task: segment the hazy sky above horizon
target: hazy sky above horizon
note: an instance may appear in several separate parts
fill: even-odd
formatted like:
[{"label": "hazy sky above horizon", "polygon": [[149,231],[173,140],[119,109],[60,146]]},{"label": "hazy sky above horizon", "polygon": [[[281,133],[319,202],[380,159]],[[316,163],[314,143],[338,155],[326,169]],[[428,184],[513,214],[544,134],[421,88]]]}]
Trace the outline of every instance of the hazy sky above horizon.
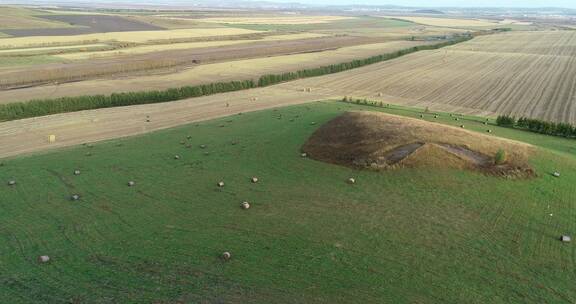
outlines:
[{"label": "hazy sky above horizon", "polygon": [[469,7],[555,7],[576,8],[576,0],[499,0],[422,0],[362,0],[358,1],[348,0],[269,0],[267,1],[280,2],[295,2],[312,4],[325,5],[359,4],[376,5],[389,5],[415,6],[438,7],[446,6]]}]

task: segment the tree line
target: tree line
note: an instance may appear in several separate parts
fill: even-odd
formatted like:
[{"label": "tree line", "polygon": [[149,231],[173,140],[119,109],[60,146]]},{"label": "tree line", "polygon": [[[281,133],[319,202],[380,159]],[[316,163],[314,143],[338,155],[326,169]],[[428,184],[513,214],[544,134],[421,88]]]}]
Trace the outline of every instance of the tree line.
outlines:
[{"label": "tree line", "polygon": [[499,115],[496,121],[499,126],[522,129],[537,133],[556,136],[571,138],[576,138],[576,127],[570,124],[561,122],[559,123],[530,118],[520,117],[522,118],[517,119],[513,116],[507,115]]},{"label": "tree line", "polygon": [[343,63],[279,74],[274,74],[261,76],[257,82],[251,80],[223,82],[194,86],[188,86],[163,90],[119,93],[108,95],[94,95],[56,98],[52,99],[39,99],[23,102],[0,104],[0,121],[6,121],[62,113],[113,107],[166,102],[227,92],[243,90],[259,87],[263,87],[287,81],[336,73],[396,58],[419,51],[437,49],[472,39],[471,35],[457,37],[452,40],[436,44],[413,47],[391,53]]},{"label": "tree line", "polygon": [[246,80],[244,81],[236,81],[194,86],[188,86],[164,90],[120,93],[116,93],[109,95],[98,95],[56,98],[57,99],[35,100],[24,102],[10,103],[0,105],[0,121],[5,121],[62,113],[104,108],[166,102],[189,98],[248,89],[256,87],[254,80]]}]

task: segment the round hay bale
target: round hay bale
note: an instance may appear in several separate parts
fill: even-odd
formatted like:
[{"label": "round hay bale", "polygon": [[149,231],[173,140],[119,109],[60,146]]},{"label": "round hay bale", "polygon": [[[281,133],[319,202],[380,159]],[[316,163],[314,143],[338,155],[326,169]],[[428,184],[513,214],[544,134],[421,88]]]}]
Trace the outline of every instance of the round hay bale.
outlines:
[{"label": "round hay bale", "polygon": [[50,261],[50,257],[46,255],[43,255],[38,257],[38,261],[41,263],[48,263]]},{"label": "round hay bale", "polygon": [[75,170],[74,173],[74,175],[80,175],[81,173],[81,171],[79,170]]},{"label": "round hay bale", "polygon": [[316,125],[316,122],[311,122],[311,125]]},{"label": "round hay bale", "polygon": [[135,182],[133,181],[129,181],[128,184],[129,187],[135,186]]},{"label": "round hay bale", "polygon": [[349,183],[347,184],[355,184],[356,182],[355,178],[351,178],[353,177],[349,178],[347,182]]},{"label": "round hay bale", "polygon": [[92,156],[92,153],[90,152],[85,153],[86,156]]},{"label": "round hay bale", "polygon": [[225,185],[223,181],[221,181],[217,183],[217,186],[221,188],[225,186],[223,185]]},{"label": "round hay bale", "polygon": [[383,95],[384,94],[380,92],[379,94],[378,92],[378,97],[382,97]]},{"label": "round hay bale", "polygon": [[256,177],[252,177],[251,180],[252,183],[258,183],[259,179]]},{"label": "round hay bale", "polygon": [[460,125],[460,128],[465,128],[465,126],[464,125]]},{"label": "round hay bale", "polygon": [[420,118],[424,118],[424,115],[422,114],[420,114]]},{"label": "round hay bale", "polygon": [[231,255],[230,252],[223,252],[221,256],[223,260],[227,261],[231,259]]},{"label": "round hay bale", "polygon": [[558,172],[554,172],[553,175],[555,177],[560,177],[560,173]]},{"label": "round hay bale", "polygon": [[250,204],[249,203],[245,201],[246,202],[242,202],[241,207],[242,209],[246,210],[250,208]]},{"label": "round hay bale", "polygon": [[488,125],[488,122],[485,122],[482,124],[487,125]]},{"label": "round hay bale", "polygon": [[180,141],[181,146],[182,145],[185,145],[185,141]]},{"label": "round hay bale", "polygon": [[489,129],[488,128],[487,133],[492,133],[492,131],[493,130]]},{"label": "round hay bale", "polygon": [[207,147],[207,146],[203,144],[201,145],[200,146],[201,149],[206,149]]},{"label": "round hay bale", "polygon": [[71,196],[71,200],[74,201],[78,201],[80,198],[81,197],[77,194],[75,194]]},{"label": "round hay bale", "polygon": [[179,160],[180,158],[180,156],[179,155],[175,155],[174,158],[175,160]]},{"label": "round hay bale", "polygon": [[455,118],[455,121],[459,121],[459,118]]},{"label": "round hay bale", "polygon": [[433,117],[437,119],[438,117],[438,115],[436,115]]},{"label": "round hay bale", "polygon": [[308,157],[307,156],[307,153],[301,153],[301,157],[304,158]]},{"label": "round hay bale", "polygon": [[8,180],[8,185],[11,186],[12,186],[16,185],[16,181],[14,180],[10,180],[9,182]]}]

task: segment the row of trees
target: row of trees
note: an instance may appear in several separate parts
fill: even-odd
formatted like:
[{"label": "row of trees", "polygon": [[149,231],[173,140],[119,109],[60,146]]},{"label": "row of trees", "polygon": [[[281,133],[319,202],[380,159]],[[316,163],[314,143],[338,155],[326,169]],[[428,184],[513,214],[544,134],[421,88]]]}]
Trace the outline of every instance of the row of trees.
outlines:
[{"label": "row of trees", "polygon": [[566,123],[558,123],[541,120],[540,119],[524,118],[524,117],[517,119],[513,116],[507,115],[500,115],[497,119],[497,124],[500,126],[516,128],[522,129],[537,133],[565,137],[572,138],[576,137],[576,126]]},{"label": "row of trees", "polygon": [[0,121],[5,121],[61,113],[112,107],[165,102],[220,93],[249,89],[257,87],[263,87],[286,81],[311,77],[340,72],[395,58],[422,50],[437,49],[471,39],[471,36],[462,36],[449,41],[436,44],[413,47],[392,53],[375,56],[365,59],[315,68],[280,74],[264,75],[256,82],[252,80],[226,82],[195,86],[189,86],[158,91],[129,92],[107,95],[101,95],[70,97],[51,99],[46,99],[0,105]]},{"label": "row of trees", "polygon": [[214,94],[248,89],[256,87],[255,81],[250,80],[244,81],[236,81],[195,86],[190,86],[159,91],[147,91],[139,92],[117,93],[109,95],[101,95],[70,97],[42,100],[33,100],[28,102],[10,103],[0,105],[0,121],[4,121],[62,113],[94,109],[154,103],[168,102],[187,98],[204,96]]}]

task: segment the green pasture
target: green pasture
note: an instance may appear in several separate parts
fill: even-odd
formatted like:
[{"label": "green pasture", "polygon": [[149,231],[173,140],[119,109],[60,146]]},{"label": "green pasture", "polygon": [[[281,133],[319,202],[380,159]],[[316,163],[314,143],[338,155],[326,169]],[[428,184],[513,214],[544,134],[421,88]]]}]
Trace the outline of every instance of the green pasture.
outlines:
[{"label": "green pasture", "polygon": [[[300,157],[300,147],[317,127],[347,110],[381,111],[418,118],[422,110],[400,107],[382,108],[338,102],[319,102],[311,104],[244,114],[128,138],[1,160],[0,173],[0,303],[427,303],[574,303],[576,299],[576,244],[559,242],[561,234],[576,235],[576,141],[546,136],[483,124],[484,118],[461,116],[459,121],[442,112],[437,120],[427,113],[424,118],[483,132],[490,127],[496,136],[520,140],[540,146],[532,161],[539,177],[528,180],[508,180],[473,172],[448,169],[409,169],[383,172],[359,171]],[[50,255],[50,262],[42,264],[37,261],[39,255]],[[225,250],[233,256],[227,263],[219,258]],[[244,200],[253,205],[248,211],[239,207]],[[351,176],[357,180],[355,186],[345,183]],[[80,194],[80,201],[71,201],[71,195]],[[560,171],[561,178],[552,177],[551,172]],[[259,178],[258,184],[249,182],[254,175]],[[14,187],[6,184],[11,180],[18,182]],[[215,185],[224,180],[223,189]]]}]

